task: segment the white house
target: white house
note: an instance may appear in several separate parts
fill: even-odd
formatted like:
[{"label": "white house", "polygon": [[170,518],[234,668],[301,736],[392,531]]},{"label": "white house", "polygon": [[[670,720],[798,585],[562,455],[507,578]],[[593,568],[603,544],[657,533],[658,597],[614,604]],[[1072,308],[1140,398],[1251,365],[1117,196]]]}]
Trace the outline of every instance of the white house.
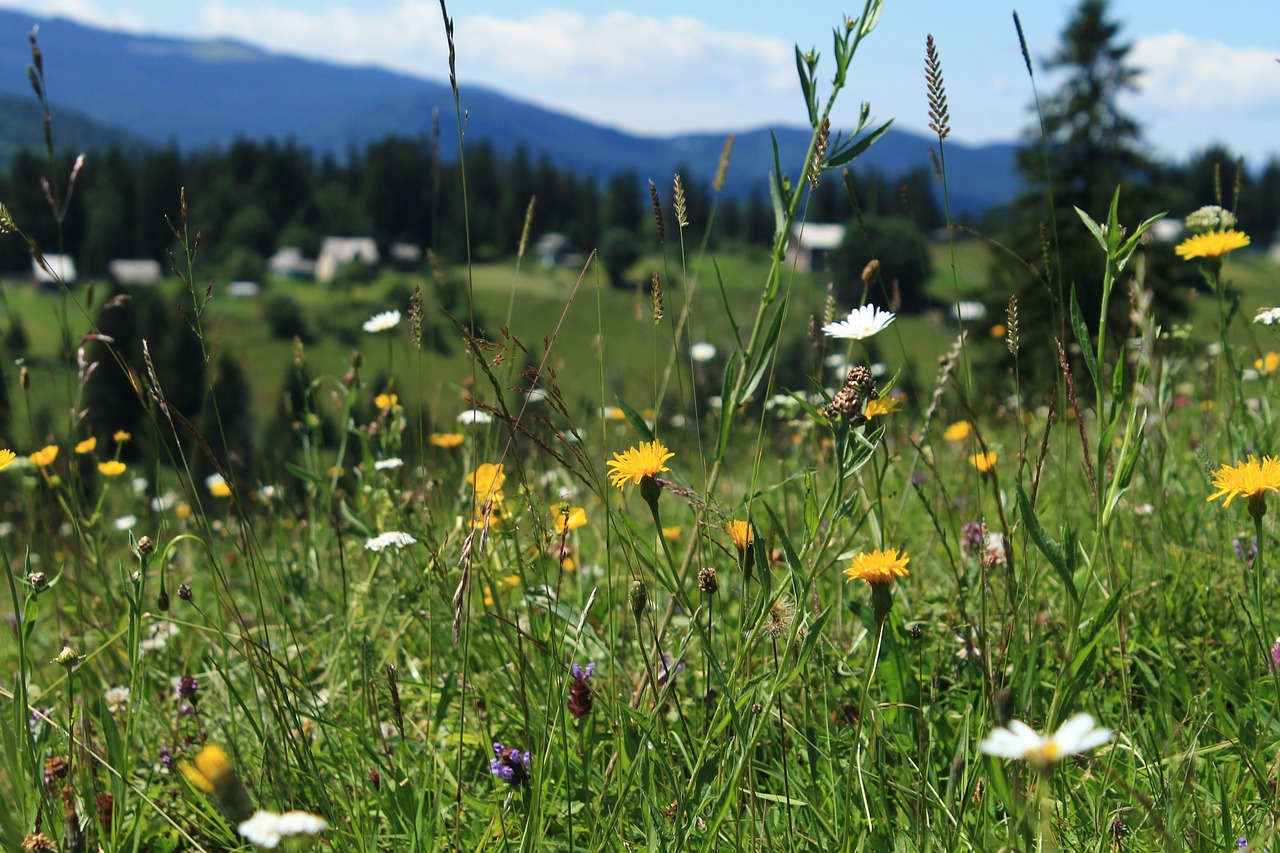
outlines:
[{"label": "white house", "polygon": [[794,265],[797,271],[804,272],[821,271],[826,267],[828,254],[840,246],[845,234],[845,226],[837,223],[807,223],[794,225],[786,253],[787,265]]},{"label": "white house", "polygon": [[77,273],[74,260],[70,255],[47,253],[43,255],[45,266],[33,255],[32,259],[32,272],[36,283],[43,285],[52,285],[59,281],[67,285],[73,284],[77,279]]},{"label": "white house", "polygon": [[281,246],[266,262],[267,270],[271,275],[283,278],[306,280],[314,278],[316,274],[316,261],[306,258],[300,248],[295,246]]},{"label": "white house", "polygon": [[111,277],[121,284],[158,285],[162,279],[162,268],[159,262],[153,259],[116,259],[108,262],[108,271]]},{"label": "white house", "polygon": [[339,269],[346,265],[358,262],[371,267],[379,263],[380,258],[376,243],[371,237],[325,237],[322,242],[320,252],[316,262],[315,275],[318,281],[327,282],[332,280]]}]

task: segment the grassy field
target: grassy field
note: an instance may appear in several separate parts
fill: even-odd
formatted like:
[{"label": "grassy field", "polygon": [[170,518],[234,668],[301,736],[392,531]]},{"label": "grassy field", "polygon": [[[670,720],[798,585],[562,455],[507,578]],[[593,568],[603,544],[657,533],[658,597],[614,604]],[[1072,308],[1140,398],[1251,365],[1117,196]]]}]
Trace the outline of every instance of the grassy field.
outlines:
[{"label": "grassy field", "polygon": [[[1097,274],[1112,302],[1133,305],[1124,333],[1099,340],[1078,322],[1058,354],[1042,345],[1063,331],[995,316],[960,330],[927,317],[851,315],[847,332],[819,330],[826,284],[745,252],[683,261],[650,257],[636,268],[670,280],[660,313],[646,294],[608,288],[601,274],[498,263],[445,271],[446,281],[398,275],[343,289],[274,281],[260,300],[203,299],[202,275],[161,287],[163,323],[199,322],[201,359],[232,351],[247,366],[255,424],[276,466],[264,477],[218,460],[231,425],[217,417],[187,425],[169,403],[183,383],[133,376],[146,416],[134,434],[89,431],[82,393],[104,379],[68,358],[91,328],[88,288],[61,297],[6,283],[0,321],[27,329],[23,365],[4,365],[15,416],[0,448],[0,558],[5,562],[8,630],[0,634],[0,846],[30,851],[485,850],[1219,851],[1280,846],[1280,622],[1274,617],[1277,461],[1275,328],[1251,321],[1273,302],[1275,267],[1225,227],[1200,236],[1185,264],[1205,274],[1186,325],[1158,329],[1146,280],[1128,281],[1144,227],[1099,212]],[[1001,304],[981,242],[936,247],[932,298]],[[309,379],[273,426],[285,379],[304,356],[289,337],[272,337],[269,305],[291,299],[312,339],[304,349]],[[423,348],[413,346],[409,318],[372,333],[361,325],[387,309],[408,313],[414,286],[423,288]],[[802,209],[808,181],[778,182],[778,253]],[[835,95],[815,108],[813,148],[786,154],[803,169],[812,165]],[[861,29],[837,30],[834,61],[848,65]],[[464,335],[437,308],[457,299]],[[839,319],[859,305],[860,294],[838,293]]]}]

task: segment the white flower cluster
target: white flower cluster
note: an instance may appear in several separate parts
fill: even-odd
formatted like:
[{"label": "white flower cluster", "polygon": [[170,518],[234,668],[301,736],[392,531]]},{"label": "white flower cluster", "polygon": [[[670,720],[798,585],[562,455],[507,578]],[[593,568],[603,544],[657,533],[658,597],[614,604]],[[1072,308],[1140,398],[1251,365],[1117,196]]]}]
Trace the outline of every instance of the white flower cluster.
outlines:
[{"label": "white flower cluster", "polygon": [[398,531],[389,531],[367,540],[365,546],[368,551],[379,552],[388,547],[402,548],[417,543],[416,539],[409,534]]},{"label": "white flower cluster", "polygon": [[1186,217],[1185,222],[1187,228],[1195,233],[1233,228],[1236,224],[1237,220],[1234,214],[1218,205],[1208,205],[1200,208]]},{"label": "white flower cluster", "polygon": [[237,829],[238,833],[251,843],[265,849],[276,849],[282,840],[301,835],[314,836],[327,828],[327,821],[320,817],[303,811],[292,811],[280,814],[264,810],[258,810],[247,820],[240,823]]},{"label": "white flower cluster", "polygon": [[1254,319],[1254,323],[1270,326],[1280,323],[1280,307],[1272,307],[1270,308],[1259,309]]}]

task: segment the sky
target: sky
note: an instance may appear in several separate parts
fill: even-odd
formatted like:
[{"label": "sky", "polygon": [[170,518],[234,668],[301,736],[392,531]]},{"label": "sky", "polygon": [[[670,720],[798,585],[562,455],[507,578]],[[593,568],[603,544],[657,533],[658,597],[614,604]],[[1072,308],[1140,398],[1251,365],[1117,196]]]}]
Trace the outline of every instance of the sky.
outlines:
[{"label": "sky", "polygon": [[[820,53],[819,80],[829,84],[832,32],[847,16],[861,16],[863,0],[780,2],[776,0],[651,0],[631,4],[614,0],[445,0],[454,23],[458,75],[465,107],[466,85],[479,85],[602,124],[649,135],[749,129],[769,124],[806,122],[795,66],[795,46]],[[1143,125],[1151,152],[1178,160],[1221,142],[1256,167],[1280,153],[1280,25],[1274,0],[1220,0],[1212,9],[1202,0],[1111,0],[1110,16],[1122,25],[1121,39],[1132,44],[1130,63],[1142,70],[1141,88],[1120,102]],[[885,0],[877,26],[859,50],[832,124],[851,127],[864,101],[874,117],[910,130],[929,131],[923,59],[927,34],[936,38],[951,113],[952,141],[972,144],[1018,140],[1032,122],[1033,89],[1020,52],[1011,12],[1017,9],[1033,59],[1049,56],[1077,3],[1071,0]],[[134,32],[194,38],[229,37],[274,51],[339,63],[377,65],[432,79],[448,79],[447,49],[440,0],[0,0],[0,6]],[[1056,80],[1036,63],[1035,83],[1042,97],[1053,91]]]}]

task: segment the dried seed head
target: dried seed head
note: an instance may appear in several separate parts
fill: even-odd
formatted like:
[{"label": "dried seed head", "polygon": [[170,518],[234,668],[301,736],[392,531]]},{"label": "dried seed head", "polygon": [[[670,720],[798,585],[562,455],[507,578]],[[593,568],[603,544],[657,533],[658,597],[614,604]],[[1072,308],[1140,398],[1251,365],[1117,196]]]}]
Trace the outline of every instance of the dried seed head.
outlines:
[{"label": "dried seed head", "polygon": [[188,602],[192,600],[192,590],[189,584],[184,582],[178,587],[177,594],[180,600]]},{"label": "dried seed head", "polygon": [[860,365],[851,368],[846,376],[845,384],[823,411],[824,416],[830,420],[836,420],[843,416],[848,417],[855,426],[866,422],[863,412],[864,402],[875,396],[874,378],[866,367]]},{"label": "dried seed head", "polygon": [[834,295],[834,284],[829,282],[826,297],[824,304],[823,321],[822,325],[828,325],[834,322],[836,307],[836,301]]},{"label": "dried seed head", "polygon": [[653,322],[655,326],[661,323],[664,316],[664,309],[663,294],[661,280],[658,274],[654,273],[651,279],[651,302]]},{"label": "dried seed head", "polygon": [[773,639],[781,639],[789,634],[795,611],[795,604],[788,596],[782,596],[770,606],[768,615],[763,625],[762,630],[765,635]]},{"label": "dried seed head", "polygon": [[39,592],[45,590],[48,586],[48,581],[44,572],[36,571],[31,571],[26,576],[26,582],[34,591]]},{"label": "dried seed head", "polygon": [[734,135],[730,134],[726,139],[720,158],[713,183],[713,190],[717,193],[721,192],[723,188],[733,146],[735,139]]},{"label": "dried seed head", "polygon": [[825,155],[829,146],[830,130],[830,120],[825,118],[815,141],[813,155],[809,167],[808,178],[811,190],[817,189]]},{"label": "dried seed head", "polygon": [[42,832],[35,832],[27,835],[21,844],[21,848],[24,853],[58,853],[58,848],[56,843]]},{"label": "dried seed head", "polygon": [[949,123],[949,114],[940,63],[934,39],[930,33],[926,41],[926,77],[928,92],[930,126],[938,135],[940,142],[946,139],[950,132]]},{"label": "dried seed head", "polygon": [[144,535],[137,541],[136,546],[137,550],[140,555],[148,555],[154,551],[155,543],[151,537]]},{"label": "dried seed head", "polygon": [[1016,355],[1019,350],[1019,324],[1017,298],[1014,294],[1009,301],[1006,318],[1006,344],[1010,353]]},{"label": "dried seed head", "polygon": [[880,267],[880,261],[877,259],[871,259],[865,266],[861,274],[861,280],[864,285],[869,287],[878,278]]},{"label": "dried seed head", "polygon": [[688,226],[686,198],[680,175],[676,174],[674,178],[674,209],[678,225],[683,228]]},{"label": "dried seed head", "polygon": [[410,305],[408,314],[412,345],[417,349],[421,349],[422,321],[422,295],[420,286],[416,286],[410,300]]},{"label": "dried seed head", "polygon": [[522,258],[527,248],[534,212],[536,200],[536,195],[531,197],[528,204],[518,247],[517,258]]},{"label": "dried seed head", "polygon": [[20,370],[20,387],[25,391],[30,390],[30,374],[28,369],[24,364]]},{"label": "dried seed head", "polygon": [[660,243],[665,243],[665,228],[663,215],[658,191],[653,180],[649,180],[649,189],[651,198],[651,202],[658,239]]},{"label": "dried seed head", "polygon": [[698,577],[698,585],[701,592],[708,595],[714,595],[718,589],[717,573],[715,568],[711,567],[704,567],[699,570]]}]

